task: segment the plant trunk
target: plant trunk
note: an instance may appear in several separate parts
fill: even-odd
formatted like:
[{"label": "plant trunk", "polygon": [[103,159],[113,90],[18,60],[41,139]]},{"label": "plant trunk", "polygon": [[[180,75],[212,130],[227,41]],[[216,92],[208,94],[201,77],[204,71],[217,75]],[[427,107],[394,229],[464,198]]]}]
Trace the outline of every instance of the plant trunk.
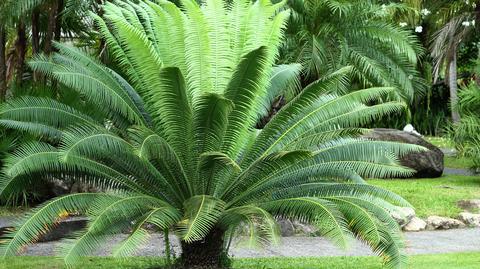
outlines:
[{"label": "plant trunk", "polygon": [[48,19],[47,30],[45,34],[44,43],[44,53],[48,55],[52,52],[52,44],[56,30],[58,5],[58,1],[53,1],[51,5],[48,6]]},{"label": "plant trunk", "polygon": [[210,268],[214,269],[223,268],[230,268],[229,258],[224,248],[224,231],[219,229],[214,228],[203,240],[190,243],[181,242],[182,253],[177,265],[178,268],[193,268],[191,269]]},{"label": "plant trunk", "polygon": [[16,49],[16,83],[18,87],[22,87],[22,81],[24,70],[25,60],[27,45],[27,39],[25,29],[25,25],[23,21],[19,21],[17,27],[17,40],[15,45]]},{"label": "plant trunk", "polygon": [[55,35],[54,40],[56,41],[60,41],[61,37],[62,16],[62,12],[64,7],[64,0],[58,0],[57,2],[55,18],[55,26],[54,31]]},{"label": "plant trunk", "polygon": [[460,121],[460,117],[459,113],[456,109],[456,105],[458,100],[457,94],[458,90],[457,79],[457,61],[456,50],[455,48],[452,54],[452,58],[448,66],[448,79],[450,96],[451,112],[452,120],[455,124],[456,123]]},{"label": "plant trunk", "polygon": [[4,101],[6,96],[7,86],[6,75],[7,71],[6,60],[6,30],[4,26],[0,26],[0,101]]},{"label": "plant trunk", "polygon": [[40,22],[39,19],[40,15],[38,10],[36,8],[32,13],[31,17],[32,29],[32,53],[35,54],[39,53],[40,51],[40,37],[39,26]]},{"label": "plant trunk", "polygon": [[[106,42],[104,38],[100,35],[99,53],[99,57],[103,63],[107,64],[107,55],[106,51],[107,47],[106,46]],[[103,17],[104,12],[102,6],[104,3],[104,1],[102,0],[96,0],[97,5],[95,9],[98,16]]]},{"label": "plant trunk", "polygon": [[[31,24],[32,22],[32,54],[35,55],[39,53],[40,53],[40,37],[39,26],[40,22],[39,19],[40,15],[38,9],[34,9],[32,13]],[[39,80],[39,75],[38,73],[34,71],[33,74],[33,78],[34,82]]]}]

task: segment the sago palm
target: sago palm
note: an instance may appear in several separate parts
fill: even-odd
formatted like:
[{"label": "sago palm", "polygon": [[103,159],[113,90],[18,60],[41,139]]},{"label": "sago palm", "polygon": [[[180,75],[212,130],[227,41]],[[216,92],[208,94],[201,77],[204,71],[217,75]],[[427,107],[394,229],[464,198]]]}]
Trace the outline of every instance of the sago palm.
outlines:
[{"label": "sago palm", "polygon": [[1,183],[2,195],[18,192],[33,180],[72,178],[98,186],[103,192],[71,194],[51,200],[28,214],[0,248],[4,255],[12,255],[55,226],[58,220],[71,212],[89,216],[89,226],[63,248],[65,263],[71,264],[103,244],[109,235],[129,231],[129,236],[116,247],[113,256],[129,256],[150,237],[145,224],[175,233],[181,241],[182,253],[177,264],[190,268],[197,265],[218,267],[225,256],[225,243],[239,227],[249,230],[243,234],[252,245],[278,242],[277,218],[287,218],[315,225],[323,235],[344,248],[355,237],[364,241],[383,257],[389,267],[402,267],[405,262],[402,239],[397,225],[388,213],[397,206],[410,206],[405,200],[395,194],[366,184],[361,177],[380,177],[404,175],[412,172],[398,165],[396,156],[419,148],[408,144],[369,141],[352,137],[366,131],[358,126],[384,115],[404,108],[403,102],[378,103],[380,99],[394,90],[389,88],[371,88],[340,96],[330,93],[344,86],[347,69],[342,69],[310,85],[279,111],[262,130],[255,130],[254,125],[275,96],[268,92],[272,71],[288,10],[281,11],[283,3],[273,5],[267,1],[236,0],[226,6],[221,0],[208,0],[201,8],[195,1],[182,1],[182,9],[167,1],[105,4],[103,18],[92,15],[122,72],[116,72],[75,49],[56,43],[58,53],[31,61],[31,67],[80,93],[81,98],[71,106],[46,98],[25,97],[10,101],[1,109],[2,125],[39,135],[43,142],[22,145],[8,160]]},{"label": "sago palm", "polygon": [[407,31],[393,24],[391,15],[397,10],[403,10],[404,6],[396,4],[382,5],[379,0],[360,0],[349,1],[327,0],[290,0],[289,5],[293,11],[288,24],[285,47],[282,51],[283,58],[292,61],[302,63],[305,81],[311,81],[317,79],[343,66],[352,66],[351,75],[358,84],[370,86],[387,86],[396,87],[398,94],[406,100],[413,100],[414,96],[424,91],[425,86],[416,69],[417,65],[417,57],[422,51],[421,47],[415,37]]}]

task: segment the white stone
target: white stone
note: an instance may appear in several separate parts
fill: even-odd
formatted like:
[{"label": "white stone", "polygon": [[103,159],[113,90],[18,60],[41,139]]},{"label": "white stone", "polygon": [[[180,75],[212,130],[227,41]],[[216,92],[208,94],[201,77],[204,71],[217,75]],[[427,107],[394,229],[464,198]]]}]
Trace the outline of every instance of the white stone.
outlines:
[{"label": "white stone", "polygon": [[396,210],[390,213],[390,214],[395,221],[402,227],[404,226],[412,220],[415,216],[415,212],[413,208],[407,207],[396,207]]},{"label": "white stone", "polygon": [[463,212],[461,213],[460,213],[458,218],[467,225],[472,226],[480,227],[480,214],[476,214],[468,212]]},{"label": "white stone", "polygon": [[431,216],[427,218],[426,222],[429,229],[445,229],[460,228],[464,228],[465,224],[461,221],[456,219],[445,217],[435,216]]},{"label": "white stone", "polygon": [[403,131],[414,134],[420,136],[421,136],[421,134],[417,132],[413,126],[414,125],[408,124],[403,128]]},{"label": "white stone", "polygon": [[412,232],[421,231],[426,229],[427,223],[423,220],[417,217],[413,217],[410,222],[403,227],[403,230],[408,232]]}]

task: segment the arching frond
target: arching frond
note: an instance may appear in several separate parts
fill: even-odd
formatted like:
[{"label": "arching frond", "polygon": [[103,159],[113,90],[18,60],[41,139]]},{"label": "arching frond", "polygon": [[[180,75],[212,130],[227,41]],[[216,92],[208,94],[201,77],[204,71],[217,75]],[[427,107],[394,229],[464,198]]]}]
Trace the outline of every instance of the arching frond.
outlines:
[{"label": "arching frond", "polygon": [[46,233],[55,226],[55,223],[61,219],[67,213],[85,212],[95,200],[96,198],[101,197],[110,198],[114,199],[114,197],[108,194],[98,193],[78,193],[57,198],[47,202],[36,209],[27,214],[19,224],[14,232],[8,235],[6,243],[1,245],[0,248],[1,253],[5,256],[14,255],[25,245],[33,242]]},{"label": "arching frond", "polygon": [[257,116],[253,112],[256,104],[261,97],[265,95],[265,88],[260,83],[265,74],[267,52],[265,47],[261,47],[245,55],[234,73],[225,93],[225,97],[233,102],[234,107],[228,118],[228,126],[225,133],[224,142],[222,149],[232,158],[236,158],[246,141],[249,128],[253,128]]},{"label": "arching frond", "polygon": [[225,207],[225,203],[222,201],[213,197],[204,195],[197,196],[194,196],[185,201],[183,210],[185,211],[183,219],[178,224],[177,231],[183,240],[187,242],[191,242],[200,240],[205,237],[214,226],[220,217]]}]

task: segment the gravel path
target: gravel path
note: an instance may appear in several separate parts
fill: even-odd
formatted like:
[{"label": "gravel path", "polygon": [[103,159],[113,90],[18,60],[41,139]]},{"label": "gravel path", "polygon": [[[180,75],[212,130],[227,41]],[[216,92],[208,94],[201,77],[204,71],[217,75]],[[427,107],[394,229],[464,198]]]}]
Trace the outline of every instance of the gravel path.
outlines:
[{"label": "gravel path", "polygon": [[3,216],[1,217],[0,218],[0,227],[7,227],[12,225],[13,224],[15,219],[17,218],[13,216]]},{"label": "gravel path", "polygon": [[476,174],[472,171],[467,169],[463,169],[449,168],[445,167],[443,173],[443,174],[448,175],[455,175],[470,176],[474,176],[479,174]]},{"label": "gravel path", "polygon": [[[338,248],[325,239],[317,237],[287,237],[282,239],[282,245],[275,247],[269,247],[264,250],[255,250],[243,248],[237,246],[231,250],[231,254],[235,257],[289,257],[312,256],[358,256],[373,255],[369,248],[359,242],[353,242],[349,250],[345,251]],[[428,254],[457,252],[480,251],[480,228],[470,229],[457,229],[441,231],[426,231],[411,233],[405,233],[408,254]],[[60,240],[55,242],[41,243],[28,247],[23,255],[62,255],[58,252],[58,248],[62,243]],[[139,250],[138,255],[143,256],[153,256],[162,255],[163,247],[163,237],[159,234],[154,234],[151,239],[148,245]],[[109,246],[112,243],[121,241],[126,236],[116,236],[106,241],[106,247],[94,254],[100,256],[108,256],[111,250]],[[175,249],[175,253],[179,253],[178,241],[172,236],[173,245]]]}]

